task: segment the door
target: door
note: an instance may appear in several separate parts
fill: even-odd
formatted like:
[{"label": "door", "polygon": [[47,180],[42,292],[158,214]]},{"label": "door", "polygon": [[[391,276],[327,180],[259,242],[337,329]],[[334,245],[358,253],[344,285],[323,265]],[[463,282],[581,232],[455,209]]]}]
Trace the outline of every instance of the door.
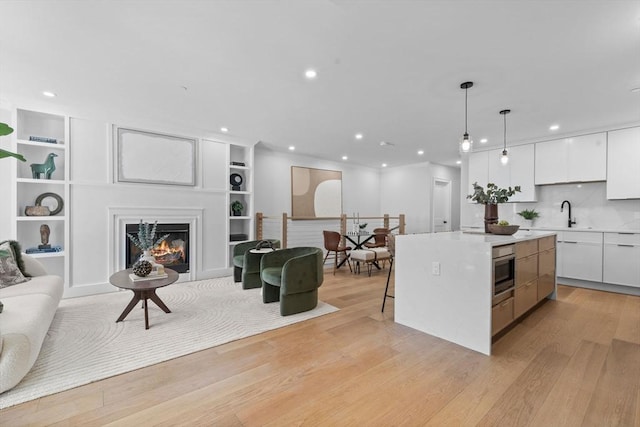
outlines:
[{"label": "door", "polygon": [[442,232],[451,231],[451,181],[434,177],[432,188],[432,228],[433,232]]}]

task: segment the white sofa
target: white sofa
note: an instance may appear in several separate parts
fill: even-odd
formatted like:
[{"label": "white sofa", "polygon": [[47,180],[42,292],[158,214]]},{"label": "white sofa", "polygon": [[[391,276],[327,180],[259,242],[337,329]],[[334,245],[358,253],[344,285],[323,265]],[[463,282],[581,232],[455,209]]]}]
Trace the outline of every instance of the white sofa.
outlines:
[{"label": "white sofa", "polygon": [[17,385],[32,367],[36,360],[63,293],[64,287],[62,277],[47,274],[43,266],[35,259],[23,253],[26,273],[32,277],[29,281],[19,284],[0,289],[0,299],[5,307],[0,315],[0,393],[10,389]]}]

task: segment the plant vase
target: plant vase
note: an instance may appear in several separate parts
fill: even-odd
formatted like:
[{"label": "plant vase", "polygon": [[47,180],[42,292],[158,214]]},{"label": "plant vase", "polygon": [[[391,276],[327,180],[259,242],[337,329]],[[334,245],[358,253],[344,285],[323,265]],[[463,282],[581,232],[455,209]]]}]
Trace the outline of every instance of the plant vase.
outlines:
[{"label": "plant vase", "polygon": [[149,262],[153,265],[157,264],[156,263],[155,257],[153,255],[151,250],[144,250],[139,260],[141,261],[144,260]]},{"label": "plant vase", "polygon": [[533,220],[531,219],[524,219],[523,222],[524,222],[523,227],[526,228],[532,228],[533,224]]},{"label": "plant vase", "polygon": [[485,213],[484,217],[485,233],[490,233],[489,224],[498,224],[498,205],[493,203],[486,203],[485,206]]}]

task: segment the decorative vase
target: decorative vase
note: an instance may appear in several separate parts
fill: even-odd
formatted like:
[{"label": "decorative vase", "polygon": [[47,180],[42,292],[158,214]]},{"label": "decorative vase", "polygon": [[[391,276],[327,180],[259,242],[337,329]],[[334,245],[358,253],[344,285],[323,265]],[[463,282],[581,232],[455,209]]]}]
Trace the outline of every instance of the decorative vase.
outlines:
[{"label": "decorative vase", "polygon": [[242,216],[242,212],[240,211],[238,211],[234,210],[233,212],[233,216]]},{"label": "decorative vase", "polygon": [[142,255],[139,260],[141,261],[144,260],[150,262],[153,266],[155,263],[155,258],[152,254],[152,251],[150,250],[144,250]]},{"label": "decorative vase", "polygon": [[489,224],[498,224],[498,204],[486,203],[485,206],[484,225],[485,223],[485,233],[490,233]]},{"label": "decorative vase", "polygon": [[532,228],[533,224],[533,220],[531,219],[525,219],[523,220],[524,224],[524,228]]}]

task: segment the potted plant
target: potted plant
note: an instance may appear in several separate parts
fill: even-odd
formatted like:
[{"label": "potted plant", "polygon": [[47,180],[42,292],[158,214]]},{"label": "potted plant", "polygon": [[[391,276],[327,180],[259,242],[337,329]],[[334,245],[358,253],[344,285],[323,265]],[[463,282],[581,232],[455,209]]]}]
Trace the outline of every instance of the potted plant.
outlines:
[{"label": "potted plant", "polygon": [[[0,160],[1,158],[10,157],[14,157],[19,160],[22,161],[26,161],[26,159],[20,154],[15,153],[0,149]],[[12,128],[6,124],[0,122],[0,136],[5,136],[10,134],[13,132],[13,128]]]},{"label": "potted plant", "polygon": [[242,211],[244,208],[243,204],[239,201],[237,200],[231,203],[231,209],[232,211],[234,216],[240,216],[242,215]]},{"label": "potted plant", "polygon": [[528,210],[529,209],[525,209],[517,213],[519,215],[524,218],[526,226],[530,227],[533,225],[533,221],[534,219],[539,217],[540,216],[538,212],[534,209]]},{"label": "potted plant", "polygon": [[155,263],[155,259],[151,252],[156,247],[170,235],[166,234],[158,239],[155,238],[157,225],[157,220],[152,226],[148,223],[140,220],[137,236],[127,232],[127,235],[131,240],[134,245],[144,252],[140,259],[149,261],[153,264]]},{"label": "potted plant", "polygon": [[466,196],[467,198],[485,206],[485,215],[484,219],[485,227],[485,232],[490,233],[488,224],[496,224],[498,221],[498,212],[497,205],[508,201],[510,197],[516,193],[521,191],[520,186],[504,188],[499,188],[495,183],[488,183],[486,190],[475,181],[473,184],[474,193]]}]

